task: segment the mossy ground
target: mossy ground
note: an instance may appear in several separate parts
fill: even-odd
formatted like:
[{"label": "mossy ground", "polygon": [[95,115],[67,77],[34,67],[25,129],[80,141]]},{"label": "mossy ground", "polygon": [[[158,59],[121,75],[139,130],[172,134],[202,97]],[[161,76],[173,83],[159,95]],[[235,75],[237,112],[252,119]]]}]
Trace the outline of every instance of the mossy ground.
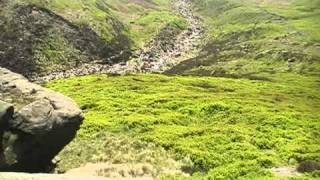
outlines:
[{"label": "mossy ground", "polygon": [[[122,135],[160,145],[170,152],[175,154],[176,158],[190,157],[193,175],[191,179],[201,178],[226,179],[274,178],[269,168],[280,166],[295,166],[300,162],[306,160],[320,161],[320,155],[320,118],[319,114],[320,106],[320,82],[318,77],[284,73],[272,76],[272,81],[240,80],[227,78],[166,76],[159,75],[97,76],[90,76],[54,81],[46,85],[51,88],[75,99],[85,112],[86,119],[75,141],[71,143],[67,153],[61,153],[62,162],[72,162],[76,164],[84,159],[92,158],[94,154],[77,153],[86,148],[86,142],[79,146],[78,141],[89,142],[98,134],[108,132],[116,135]],[[299,177],[304,178],[319,177],[319,172]],[[92,142],[87,144],[92,147]],[[104,151],[109,151],[107,146]],[[75,160],[74,155],[78,155]]]}]

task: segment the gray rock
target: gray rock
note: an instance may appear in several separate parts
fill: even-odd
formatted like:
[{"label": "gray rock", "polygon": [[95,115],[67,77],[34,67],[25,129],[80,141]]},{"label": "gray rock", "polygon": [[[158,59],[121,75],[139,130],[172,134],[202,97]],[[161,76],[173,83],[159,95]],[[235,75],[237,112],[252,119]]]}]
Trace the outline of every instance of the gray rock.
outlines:
[{"label": "gray rock", "polygon": [[49,100],[45,99],[40,99],[24,107],[19,111],[16,113],[15,117],[15,121],[10,121],[10,127],[13,128],[18,129],[24,132],[35,135],[40,135],[45,134],[49,132],[53,129],[54,124],[56,118],[53,113],[54,109],[51,104]]},{"label": "gray rock", "polygon": [[[15,171],[36,172],[45,171],[48,167],[52,159],[58,154],[61,149],[73,139],[83,120],[83,116],[81,111],[73,100],[58,93],[52,91],[30,82],[22,76],[14,73],[4,68],[0,68],[0,139],[1,143],[0,150],[0,171]],[[11,99],[11,104],[2,102]],[[13,111],[13,106],[16,111]]]},{"label": "gray rock", "polygon": [[0,101],[0,128],[6,126],[13,115],[14,109],[13,105],[2,101]]}]

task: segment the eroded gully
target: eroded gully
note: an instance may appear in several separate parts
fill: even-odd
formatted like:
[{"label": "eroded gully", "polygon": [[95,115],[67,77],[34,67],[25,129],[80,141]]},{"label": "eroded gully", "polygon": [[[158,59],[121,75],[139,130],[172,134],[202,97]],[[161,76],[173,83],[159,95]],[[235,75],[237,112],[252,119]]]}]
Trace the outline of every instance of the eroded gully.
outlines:
[{"label": "eroded gully", "polygon": [[66,78],[74,76],[80,76],[92,74],[121,74],[144,73],[156,72],[160,73],[165,71],[185,60],[195,57],[198,55],[201,45],[203,39],[204,29],[200,18],[193,12],[190,0],[176,0],[172,2],[173,11],[185,18],[188,24],[188,28],[179,33],[178,35],[162,40],[158,38],[154,38],[141,49],[133,53],[135,57],[126,62],[123,62],[112,65],[96,64],[85,64],[80,67],[61,72],[52,73],[46,76],[30,78],[31,80],[38,81],[50,81],[50,80]]}]

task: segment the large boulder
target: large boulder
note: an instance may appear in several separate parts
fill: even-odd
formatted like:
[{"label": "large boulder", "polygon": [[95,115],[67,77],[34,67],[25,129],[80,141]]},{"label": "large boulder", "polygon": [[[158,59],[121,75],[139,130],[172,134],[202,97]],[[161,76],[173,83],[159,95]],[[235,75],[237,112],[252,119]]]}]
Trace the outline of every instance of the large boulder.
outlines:
[{"label": "large boulder", "polygon": [[60,94],[37,85],[30,82],[22,76],[0,67],[0,156],[0,171],[13,171],[36,172],[42,172],[46,170],[50,164],[52,159],[59,153],[61,149],[73,139],[83,120],[83,116],[81,111],[73,100]]}]

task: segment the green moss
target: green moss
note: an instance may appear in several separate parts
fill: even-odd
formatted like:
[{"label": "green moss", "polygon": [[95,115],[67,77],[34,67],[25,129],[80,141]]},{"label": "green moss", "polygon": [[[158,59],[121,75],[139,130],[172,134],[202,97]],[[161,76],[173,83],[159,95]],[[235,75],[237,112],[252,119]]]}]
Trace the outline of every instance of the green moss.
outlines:
[{"label": "green moss", "polygon": [[[117,77],[101,76],[90,76],[50,82],[47,87],[61,92],[75,99],[85,111],[86,120],[78,134],[77,140],[85,141],[102,132],[111,132],[115,134],[121,134],[160,145],[166,149],[175,152],[177,158],[190,157],[192,161],[192,171],[203,173],[202,178],[229,179],[264,177],[263,178],[273,177],[268,168],[279,166],[287,166],[294,159],[298,162],[305,160],[320,160],[320,154],[319,143],[320,117],[317,113],[320,109],[319,78],[310,76],[302,76],[290,74],[274,75],[272,82],[228,79],[224,78],[205,78],[153,75],[134,75]],[[63,157],[66,162],[73,156],[69,155]],[[85,158],[79,155],[79,159]],[[197,173],[193,176],[197,178]]]}]

